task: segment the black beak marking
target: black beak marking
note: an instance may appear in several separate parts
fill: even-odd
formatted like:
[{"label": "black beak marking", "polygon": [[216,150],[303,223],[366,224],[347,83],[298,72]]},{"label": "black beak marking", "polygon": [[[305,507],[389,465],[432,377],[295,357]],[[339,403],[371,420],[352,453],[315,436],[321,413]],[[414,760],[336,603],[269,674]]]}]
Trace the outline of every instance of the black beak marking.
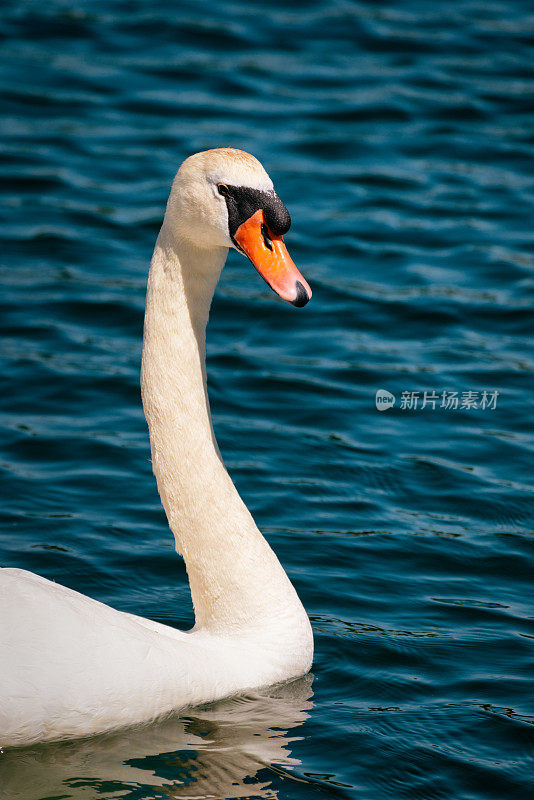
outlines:
[{"label": "black beak marking", "polygon": [[[228,212],[229,233],[232,240],[238,228],[259,210],[263,210],[268,228],[275,236],[282,236],[290,229],[291,220],[288,210],[274,191],[267,192],[246,187],[227,185],[228,194],[223,195],[226,201]],[[265,241],[266,246],[272,249]]]},{"label": "black beak marking", "polygon": [[304,287],[300,281],[296,281],[297,296],[295,300],[291,301],[292,305],[297,307],[301,307],[305,306],[308,302],[310,298]]}]

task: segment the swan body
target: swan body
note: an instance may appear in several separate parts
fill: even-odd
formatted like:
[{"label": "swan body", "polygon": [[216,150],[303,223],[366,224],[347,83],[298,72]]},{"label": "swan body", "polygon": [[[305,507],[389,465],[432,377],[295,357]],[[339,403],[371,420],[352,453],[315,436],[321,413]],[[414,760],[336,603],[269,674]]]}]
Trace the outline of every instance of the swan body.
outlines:
[{"label": "swan body", "polygon": [[311,665],[314,644],[309,620],[289,579],[238,494],[224,466],[214,437],[206,388],[205,333],[212,296],[230,246],[247,254],[268,283],[285,299],[298,306],[308,301],[312,293],[286,252],[282,237],[289,226],[289,217],[262,165],[243,151],[220,149],[197,154],[184,161],[175,178],[151,263],[147,292],[141,377],[143,404],[149,428],[153,470],[178,553],[185,559],[195,614],[195,627],[188,633],[115,609],[25,570],[0,569],[0,747],[84,736],[146,721],[180,708],[219,699],[244,690],[284,681],[306,673]]}]

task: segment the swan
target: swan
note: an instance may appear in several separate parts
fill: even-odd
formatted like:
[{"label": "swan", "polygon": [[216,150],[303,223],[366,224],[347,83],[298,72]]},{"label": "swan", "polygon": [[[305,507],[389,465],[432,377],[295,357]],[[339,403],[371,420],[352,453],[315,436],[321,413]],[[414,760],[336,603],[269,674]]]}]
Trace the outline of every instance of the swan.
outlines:
[{"label": "swan", "polygon": [[224,148],[195,153],[184,161],[175,176],[150,266],[147,289],[141,373],[142,402],[149,429],[153,473],[178,553],[185,559],[196,621],[191,631],[183,631],[115,609],[28,571],[10,568],[0,569],[0,746],[14,746],[87,736],[152,720],[176,710],[298,677],[309,672],[314,651],[310,621],[290,580],[241,499],[223,463],[213,432],[206,385],[205,330],[214,291],[230,247],[247,256],[278,296],[298,307],[307,304],[312,292],[288,254],[283,238],[290,226],[290,216],[259,160],[240,150]]}]

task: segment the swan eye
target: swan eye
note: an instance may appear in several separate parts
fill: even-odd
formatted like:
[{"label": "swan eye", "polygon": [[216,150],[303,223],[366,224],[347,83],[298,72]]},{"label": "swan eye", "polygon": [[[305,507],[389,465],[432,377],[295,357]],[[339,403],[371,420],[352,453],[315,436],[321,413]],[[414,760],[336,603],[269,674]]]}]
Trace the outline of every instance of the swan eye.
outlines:
[{"label": "swan eye", "polygon": [[218,191],[220,195],[225,196],[225,197],[229,195],[229,190],[227,185],[223,184],[218,184]]}]

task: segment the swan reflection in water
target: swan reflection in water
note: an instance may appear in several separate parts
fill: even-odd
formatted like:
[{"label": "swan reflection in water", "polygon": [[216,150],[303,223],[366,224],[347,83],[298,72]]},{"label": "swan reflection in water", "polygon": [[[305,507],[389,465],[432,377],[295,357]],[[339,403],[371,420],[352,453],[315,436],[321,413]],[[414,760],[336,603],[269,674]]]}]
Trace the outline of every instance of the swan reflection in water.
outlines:
[{"label": "swan reflection in water", "polygon": [[5,797],[11,800],[39,800],[50,797],[78,800],[88,800],[93,797],[128,798],[134,790],[136,798],[160,797],[177,798],[277,798],[278,794],[267,774],[256,777],[260,771],[273,765],[286,767],[288,771],[302,763],[291,754],[291,743],[303,737],[293,735],[293,730],[304,723],[313,707],[312,674],[295,681],[193,709],[179,717],[175,716],[154,724],[83,740],[55,743],[5,751],[0,757],[0,780]]}]

